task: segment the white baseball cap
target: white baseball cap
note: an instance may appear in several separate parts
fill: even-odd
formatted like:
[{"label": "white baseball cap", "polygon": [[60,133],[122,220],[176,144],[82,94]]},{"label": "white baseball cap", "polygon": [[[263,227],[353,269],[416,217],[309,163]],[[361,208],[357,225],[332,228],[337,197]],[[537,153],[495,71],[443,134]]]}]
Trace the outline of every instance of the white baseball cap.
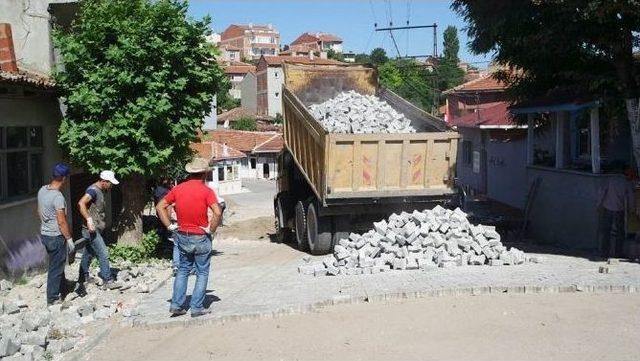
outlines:
[{"label": "white baseball cap", "polygon": [[109,170],[105,170],[100,173],[100,179],[108,181],[113,184],[118,186],[119,182],[115,177],[115,173],[113,171]]}]

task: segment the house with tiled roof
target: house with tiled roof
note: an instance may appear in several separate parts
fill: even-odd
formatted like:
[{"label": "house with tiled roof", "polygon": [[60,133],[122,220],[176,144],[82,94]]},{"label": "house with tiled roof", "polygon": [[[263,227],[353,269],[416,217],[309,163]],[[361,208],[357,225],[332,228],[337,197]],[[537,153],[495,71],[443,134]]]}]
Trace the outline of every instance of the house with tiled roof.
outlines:
[{"label": "house with tiled roof", "polygon": [[308,57],[296,56],[262,56],[256,65],[257,114],[265,116],[276,117],[282,114],[282,97],[281,90],[284,83],[284,76],[282,66],[285,63],[289,63],[313,65],[323,66],[324,65],[347,65],[336,60],[316,57],[312,51]]},{"label": "house with tiled roof", "polygon": [[277,159],[277,154],[282,151],[284,144],[282,134],[278,132],[262,132],[242,131],[226,129],[216,129],[203,135],[204,141],[212,141],[224,144],[245,154],[247,158],[241,160],[239,173],[241,178],[251,178],[274,179],[278,176]]},{"label": "house with tiled roof", "polygon": [[339,37],[332,34],[320,32],[305,32],[296,38],[290,45],[291,48],[302,45],[307,47],[315,51],[320,51],[325,52],[332,50],[338,53],[343,53],[343,40]]},{"label": "house with tiled roof", "polygon": [[507,100],[505,92],[506,85],[489,74],[462,84],[444,92],[446,96],[445,120],[462,135],[458,148],[457,175],[460,183],[470,196],[481,195],[512,207],[524,208],[527,181],[525,157],[527,126],[517,122],[509,109],[510,104]]},{"label": "house with tiled roof", "polygon": [[[66,158],[58,143],[58,131],[62,116],[61,107],[57,97],[56,85],[51,77],[51,70],[56,66],[50,32],[52,25],[64,27],[70,23],[77,4],[69,1],[62,3],[52,0],[17,0],[13,1],[0,1],[0,241],[0,272],[20,273],[44,263],[46,254],[39,239],[41,221],[34,216],[37,205],[37,192],[44,184],[49,182],[53,166]],[[68,204],[72,204],[72,186],[77,183],[75,173],[62,190]],[[74,229],[79,225],[68,212],[68,221]]]},{"label": "house with tiled roof", "polygon": [[212,170],[208,175],[206,180],[208,185],[221,195],[240,193],[242,186],[240,173],[242,160],[246,158],[246,154],[224,143],[209,140],[197,143],[192,143],[190,146],[197,156],[208,160]]},{"label": "house with tiled roof", "polygon": [[230,61],[222,63],[222,67],[224,72],[228,78],[231,84],[231,87],[229,91],[230,95],[235,99],[241,99],[242,95],[241,84],[245,77],[250,73],[255,73],[256,69],[254,65],[246,63],[235,61]]},{"label": "house with tiled roof", "polygon": [[257,59],[262,55],[278,55],[280,47],[280,33],[270,24],[266,25],[250,24],[231,24],[221,35],[220,46],[231,46],[240,49],[241,58],[250,59]]}]

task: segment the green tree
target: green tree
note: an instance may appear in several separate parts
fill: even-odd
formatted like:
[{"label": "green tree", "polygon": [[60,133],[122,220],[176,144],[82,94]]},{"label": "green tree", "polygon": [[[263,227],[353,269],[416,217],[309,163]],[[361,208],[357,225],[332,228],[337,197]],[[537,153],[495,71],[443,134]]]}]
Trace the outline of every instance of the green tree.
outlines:
[{"label": "green tree", "polygon": [[360,53],[355,55],[355,63],[362,64],[366,64],[371,63],[370,57],[368,54],[362,53]]},{"label": "green tree", "polygon": [[431,112],[434,105],[437,104],[437,99],[434,94],[433,79],[434,74],[429,71],[421,64],[415,60],[407,59],[399,59],[395,60],[390,60],[378,67],[380,83],[384,86],[415,105]]},{"label": "green tree", "polygon": [[332,59],[339,61],[344,61],[344,57],[342,53],[339,53],[332,49],[329,49],[327,52],[327,58]]},{"label": "green tree", "polygon": [[376,48],[374,49],[373,49],[370,55],[370,60],[372,64],[376,65],[380,65],[385,63],[389,60],[384,49],[380,48]]},{"label": "green tree", "polygon": [[255,118],[251,117],[242,117],[236,121],[231,123],[231,129],[237,130],[252,131],[257,131],[257,123]]},{"label": "green tree", "polygon": [[443,56],[436,68],[437,80],[437,88],[441,91],[447,90],[460,84],[464,81],[464,71],[459,66],[459,59],[458,55],[459,49],[459,42],[457,34],[457,28],[453,26],[448,26],[443,33]]},{"label": "green tree", "polygon": [[634,57],[634,48],[640,46],[640,3],[636,0],[603,1],[597,0],[530,0],[510,1],[490,0],[484,1],[454,0],[452,8],[467,21],[471,48],[476,53],[494,53],[496,62],[517,71],[502,71],[497,75],[509,85],[509,95],[516,100],[544,95],[555,89],[563,89],[602,100],[613,108],[623,109],[619,117],[626,118],[630,126],[636,166],[640,169],[640,124],[638,113],[640,102],[640,60]]},{"label": "green tree", "polygon": [[191,153],[189,148],[202,124],[203,117],[210,112],[212,99],[226,80],[223,73],[215,61],[216,49],[205,41],[205,36],[210,33],[209,18],[197,22],[187,18],[187,2],[176,0],[81,0],[78,15],[69,32],[55,31],[54,36],[55,44],[62,56],[64,67],[55,77],[67,108],[66,115],[61,124],[59,141],[75,163],[94,174],[103,169],[113,169],[123,180],[122,185],[123,205],[117,226],[119,242],[126,244],[137,244],[142,238],[142,213],[145,203],[145,178],[158,175],[171,162],[188,157]]},{"label": "green tree", "polygon": [[445,61],[451,61],[457,63],[459,60],[458,56],[459,48],[459,42],[457,34],[457,28],[454,26],[448,26],[443,33],[443,42],[444,48],[443,53],[443,57]]}]

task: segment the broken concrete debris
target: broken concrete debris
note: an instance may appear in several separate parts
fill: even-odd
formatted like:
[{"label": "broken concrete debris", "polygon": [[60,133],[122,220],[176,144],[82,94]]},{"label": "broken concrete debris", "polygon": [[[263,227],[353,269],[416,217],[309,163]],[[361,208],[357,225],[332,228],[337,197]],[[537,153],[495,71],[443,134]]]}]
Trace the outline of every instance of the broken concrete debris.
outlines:
[{"label": "broken concrete debris", "polygon": [[502,245],[500,235],[493,226],[473,225],[468,221],[466,213],[459,209],[451,210],[436,205],[433,209],[408,213],[392,214],[388,219],[373,223],[373,229],[363,234],[351,233],[348,238],[340,240],[334,249],[334,253],[319,263],[306,263],[299,267],[299,273],[309,275],[338,275],[369,274],[393,270],[443,268],[470,265],[486,265],[495,266],[524,264],[526,260],[524,252],[513,247],[508,250]]},{"label": "broken concrete debris", "polygon": [[336,97],[319,104],[314,104],[309,107],[310,113],[331,133],[351,133],[355,134],[378,133],[415,133],[416,129],[411,126],[411,121],[402,114],[393,109],[388,103],[372,95],[363,95],[353,91],[339,93]]}]

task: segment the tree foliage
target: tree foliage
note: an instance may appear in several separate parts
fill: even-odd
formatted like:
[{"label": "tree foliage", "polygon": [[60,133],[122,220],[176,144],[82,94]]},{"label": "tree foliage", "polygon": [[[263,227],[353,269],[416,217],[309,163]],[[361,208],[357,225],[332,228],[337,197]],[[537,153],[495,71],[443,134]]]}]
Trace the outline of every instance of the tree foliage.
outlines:
[{"label": "tree foliage", "polygon": [[381,48],[376,48],[371,51],[371,53],[369,57],[370,62],[375,65],[380,65],[386,63],[389,59],[387,55],[385,50]]},{"label": "tree foliage", "polygon": [[437,73],[437,88],[442,91],[455,87],[463,82],[465,73],[460,67],[458,53],[460,48],[457,33],[457,28],[453,26],[448,26],[443,33],[443,56],[440,60],[435,70]]},{"label": "tree foliage", "polygon": [[335,50],[331,49],[330,48],[327,52],[327,58],[339,61],[344,61],[344,57],[342,53],[336,52]]},{"label": "tree foliage", "polygon": [[62,56],[64,67],[55,76],[67,108],[66,115],[62,121],[59,141],[77,164],[92,172],[107,168],[115,170],[120,176],[138,175],[151,176],[173,159],[186,157],[189,153],[189,143],[194,140],[205,115],[211,111],[212,98],[225,82],[224,74],[215,62],[216,51],[203,37],[209,33],[209,19],[194,21],[187,19],[187,2],[175,0],[94,0],[80,2],[80,10],[70,32],[55,31],[55,44]]},{"label": "tree foliage", "polygon": [[638,62],[633,60],[633,46],[639,46],[638,30],[640,32],[640,3],[636,0],[603,1],[597,0],[545,0],[539,1],[527,0],[511,1],[489,0],[485,1],[455,0],[451,7],[467,21],[471,49],[476,53],[494,53],[496,61],[517,71],[503,71],[498,75],[510,84],[510,94],[514,100],[542,95],[553,89],[562,88],[572,90],[577,94],[586,94],[607,98],[638,96]]},{"label": "tree foliage", "polygon": [[251,117],[242,117],[236,121],[231,123],[231,129],[237,130],[252,131],[257,131],[257,123],[255,118]]}]

